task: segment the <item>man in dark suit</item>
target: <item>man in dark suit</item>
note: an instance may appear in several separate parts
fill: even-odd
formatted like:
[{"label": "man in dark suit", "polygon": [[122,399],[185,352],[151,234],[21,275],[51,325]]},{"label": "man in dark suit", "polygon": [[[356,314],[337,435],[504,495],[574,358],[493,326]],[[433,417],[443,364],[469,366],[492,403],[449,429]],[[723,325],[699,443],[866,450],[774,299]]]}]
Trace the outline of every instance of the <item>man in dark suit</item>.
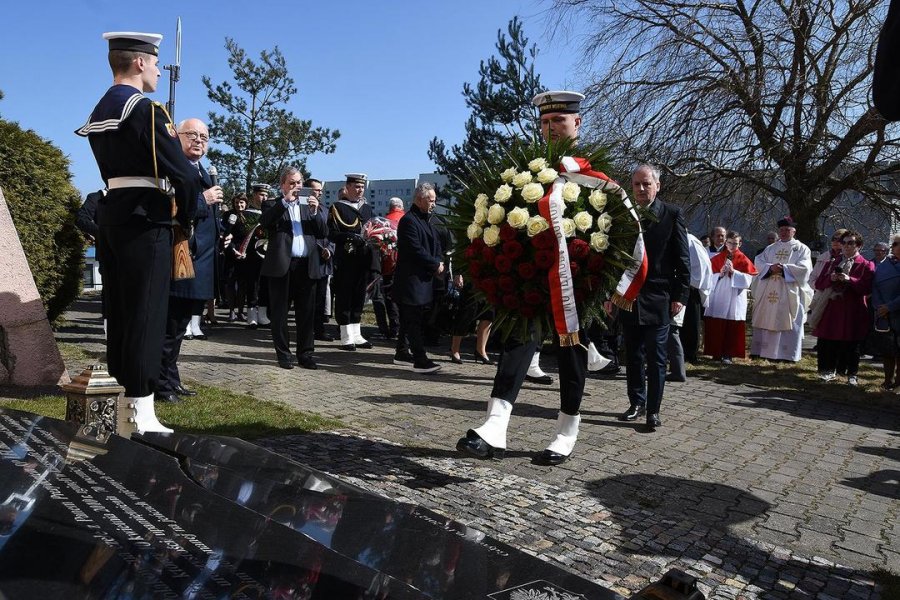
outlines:
[{"label": "man in dark suit", "polygon": [[268,231],[268,247],[260,274],[267,278],[269,289],[269,307],[272,335],[279,366],[286,369],[294,369],[294,361],[290,349],[288,326],[288,312],[293,302],[295,314],[297,362],[305,369],[317,369],[312,354],[314,347],[315,282],[321,277],[320,254],[315,239],[328,236],[325,212],[320,210],[316,195],[300,196],[303,180],[302,172],[291,166],[281,174],[280,183],[283,197],[263,213],[259,224]]},{"label": "man in dark suit", "polygon": [[638,204],[652,213],[652,217],[645,217],[642,222],[648,266],[646,280],[630,312],[620,310],[619,317],[623,328],[626,356],[627,391],[631,407],[618,418],[624,421],[632,421],[644,415],[650,432],[661,425],[659,414],[665,380],[668,334],[672,316],[678,313],[688,299],[690,280],[690,267],[687,234],[680,208],[667,204],[656,198],[660,185],[659,169],[650,165],[641,165],[633,172],[632,185],[634,197]]},{"label": "man in dark suit", "polygon": [[169,295],[166,334],[163,346],[161,367],[155,397],[158,402],[177,403],[181,401],[180,396],[195,396],[195,392],[184,387],[181,381],[177,363],[186,329],[193,316],[201,312],[207,300],[215,296],[214,285],[217,254],[216,250],[220,229],[218,206],[223,201],[223,189],[214,184],[200,161],[206,152],[209,140],[208,128],[200,119],[192,118],[179,123],[178,135],[185,156],[194,167],[198,184],[204,191],[197,194],[192,236],[189,243],[195,274],[194,278],[172,282]]},{"label": "man in dark suit", "polygon": [[172,432],[156,418],[153,397],[157,382],[166,324],[166,307],[172,270],[173,208],[177,209],[175,220],[185,229],[189,228],[199,188],[195,173],[178,143],[176,130],[163,106],[143,95],[156,90],[160,75],[158,56],[162,35],[130,32],[110,32],[102,36],[109,41],[108,60],[114,76],[114,83],[95,107],[87,123],[75,133],[87,138],[109,193],[99,200],[97,254],[103,268],[108,323],[107,356],[109,372],[125,389],[125,403],[133,407],[136,428],[141,432]]},{"label": "man in dark suit", "polygon": [[[320,278],[316,281],[314,335],[315,340],[329,342],[334,341],[333,337],[324,330],[330,311],[328,305],[329,295],[328,290],[329,280],[333,272],[333,259],[335,245],[326,237],[316,239],[320,261]],[[307,187],[320,203],[323,192],[323,182],[317,179],[310,178],[306,182]]]},{"label": "man in dark suit", "polygon": [[[400,307],[400,326],[394,362],[407,362],[411,350],[413,371],[419,373],[433,373],[441,367],[428,358],[425,349],[425,313],[434,298],[434,279],[444,273],[444,264],[442,260],[442,248],[437,232],[429,221],[435,205],[436,195],[434,185],[426,182],[416,187],[412,208],[400,219],[397,231],[397,263],[394,275],[393,289],[394,297]],[[409,348],[405,348],[408,338]]]}]

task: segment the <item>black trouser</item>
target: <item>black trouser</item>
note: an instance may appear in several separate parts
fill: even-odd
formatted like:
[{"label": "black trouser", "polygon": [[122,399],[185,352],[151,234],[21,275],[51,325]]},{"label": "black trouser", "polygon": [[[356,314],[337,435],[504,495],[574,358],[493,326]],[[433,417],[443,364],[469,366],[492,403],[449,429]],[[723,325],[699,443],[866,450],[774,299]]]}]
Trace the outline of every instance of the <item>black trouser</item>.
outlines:
[{"label": "black trouser", "polygon": [[290,361],[291,357],[288,324],[288,315],[292,302],[294,307],[296,332],[296,353],[298,357],[310,355],[314,349],[314,321],[316,280],[310,278],[308,270],[308,258],[292,258],[288,273],[281,277],[267,277],[269,293],[269,313],[273,341],[279,361]]},{"label": "black trouser", "polygon": [[169,296],[165,336],[163,345],[161,365],[156,392],[161,393],[173,393],[176,387],[182,386],[177,364],[186,328],[193,315],[205,305],[205,301]]},{"label": "black trouser", "polygon": [[393,301],[392,294],[393,275],[382,276],[381,281],[376,284],[377,290],[377,296],[373,293],[372,302],[377,324],[380,332],[384,335],[392,337],[397,335],[399,326],[399,306]]},{"label": "black trouser", "polygon": [[352,254],[344,255],[340,263],[335,266],[334,274],[332,280],[332,291],[335,298],[335,317],[338,325],[346,325],[360,322],[366,295],[368,264],[364,257]]},{"label": "black trouser", "polygon": [[235,266],[239,301],[246,303],[246,308],[254,308],[259,305],[260,285],[260,271],[262,264],[262,259],[255,255],[255,250],[252,256],[249,252],[246,258],[236,260]]},{"label": "black trouser", "polygon": [[626,353],[626,372],[628,396],[631,406],[646,406],[647,414],[655,414],[659,412],[664,391],[669,325],[639,325],[626,322],[622,324]]},{"label": "black trouser", "polygon": [[679,335],[683,351],[684,360],[693,363],[697,361],[702,319],[702,303],[699,291],[691,286],[685,310],[685,314],[682,327],[680,327]]},{"label": "black trouser", "polygon": [[833,340],[818,338],[817,359],[819,372],[833,372],[837,370],[844,371],[839,374],[850,376],[856,376],[858,372],[860,356],[860,341]]},{"label": "black trouser", "polygon": [[98,242],[98,257],[103,267],[104,287],[107,292],[107,361],[110,373],[125,389],[125,395],[129,397],[144,397],[155,391],[159,374],[166,324],[167,310],[172,264],[172,227],[139,222],[112,226],[101,226]]},{"label": "black trouser", "polygon": [[400,353],[407,349],[407,345],[416,363],[420,363],[428,360],[425,348],[424,332],[425,324],[425,316],[429,305],[420,305],[400,304],[400,323],[396,347],[397,352]]},{"label": "black trouser", "polygon": [[[532,359],[538,347],[538,341],[533,337],[527,341],[515,339],[511,335],[504,345],[493,384],[491,397],[499,398],[514,404],[523,383]],[[583,395],[587,366],[587,352],[582,345],[577,345],[565,347],[559,346],[557,336],[553,333],[554,347],[556,351],[560,383],[560,411],[569,415],[578,415]],[[584,330],[580,333],[586,343]]]}]

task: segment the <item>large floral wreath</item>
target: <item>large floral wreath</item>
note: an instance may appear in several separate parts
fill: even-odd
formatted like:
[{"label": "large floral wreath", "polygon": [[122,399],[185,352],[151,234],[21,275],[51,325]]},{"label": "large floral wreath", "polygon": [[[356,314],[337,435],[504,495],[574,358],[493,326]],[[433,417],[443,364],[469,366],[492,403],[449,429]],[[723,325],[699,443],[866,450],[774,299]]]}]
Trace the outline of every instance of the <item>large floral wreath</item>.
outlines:
[{"label": "large floral wreath", "polygon": [[456,260],[480,297],[495,308],[495,325],[505,336],[514,330],[523,338],[532,326],[540,336],[555,328],[562,342],[577,343],[577,328],[598,318],[605,300],[612,300],[621,307],[629,310],[647,270],[637,212],[622,188],[598,170],[605,165],[603,148],[578,146],[568,141],[557,144],[516,143],[494,164],[481,163],[479,167],[471,168],[468,180],[462,182],[464,189],[453,209],[453,222],[461,235],[457,235]]}]

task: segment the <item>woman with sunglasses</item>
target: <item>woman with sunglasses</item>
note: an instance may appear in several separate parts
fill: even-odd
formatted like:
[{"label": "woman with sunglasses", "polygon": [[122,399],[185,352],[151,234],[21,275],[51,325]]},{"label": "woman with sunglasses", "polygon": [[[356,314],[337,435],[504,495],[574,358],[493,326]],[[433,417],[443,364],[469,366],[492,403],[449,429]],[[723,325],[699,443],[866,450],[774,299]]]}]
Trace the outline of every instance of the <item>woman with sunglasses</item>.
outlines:
[{"label": "woman with sunglasses", "polygon": [[825,381],[832,381],[836,376],[835,370],[839,366],[846,368],[847,384],[854,386],[858,385],[857,377],[861,342],[865,339],[870,327],[866,297],[871,293],[874,274],[874,264],[858,253],[863,243],[862,236],[852,230],[842,236],[842,254],[838,259],[830,261],[817,278],[815,288],[826,296],[822,299],[827,302],[821,317],[813,332],[818,339],[818,365],[819,377]]}]

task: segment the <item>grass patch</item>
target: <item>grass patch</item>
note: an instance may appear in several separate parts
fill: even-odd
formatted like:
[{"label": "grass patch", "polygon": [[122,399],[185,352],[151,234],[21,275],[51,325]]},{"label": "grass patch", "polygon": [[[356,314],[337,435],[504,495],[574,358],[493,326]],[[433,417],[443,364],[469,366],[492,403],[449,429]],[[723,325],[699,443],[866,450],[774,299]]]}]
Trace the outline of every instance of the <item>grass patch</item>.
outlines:
[{"label": "grass patch", "polygon": [[77,344],[57,341],[57,346],[64,362],[87,361],[93,361],[97,358],[94,353],[89,352]]},{"label": "grass patch", "polygon": [[[249,440],[257,438],[310,432],[319,430],[340,428],[344,425],[339,421],[300,411],[282,403],[259,399],[220,388],[202,385],[193,385],[198,394],[177,405],[157,403],[156,408],[159,419],[179,432],[231,436]],[[65,397],[44,395],[31,398],[16,398],[0,397],[0,406],[61,419],[65,418]]]},{"label": "grass patch", "polygon": [[772,362],[764,359],[744,360],[735,359],[734,364],[728,365],[702,357],[697,364],[688,365],[688,374],[707,379],[726,385],[746,385],[774,391],[793,392],[807,396],[816,396],[831,400],[839,400],[870,403],[874,399],[881,399],[887,402],[896,402],[897,393],[882,391],[880,387],[883,377],[880,363],[861,362],[858,375],[859,379],[859,387],[848,386],[846,377],[838,377],[830,382],[823,382],[817,376],[817,364],[815,355],[804,355],[798,363]]}]

